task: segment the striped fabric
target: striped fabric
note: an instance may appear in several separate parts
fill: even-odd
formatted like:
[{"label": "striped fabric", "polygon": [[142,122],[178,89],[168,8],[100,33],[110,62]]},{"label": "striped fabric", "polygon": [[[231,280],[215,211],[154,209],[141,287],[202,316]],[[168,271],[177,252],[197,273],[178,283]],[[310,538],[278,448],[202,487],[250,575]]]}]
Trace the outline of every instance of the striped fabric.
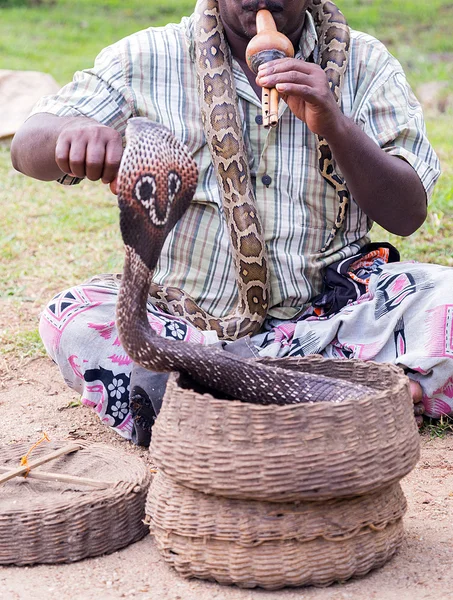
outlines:
[{"label": "striped fabric", "polygon": [[[208,311],[217,317],[228,312],[235,303],[236,289],[227,231],[223,217],[218,187],[202,130],[193,56],[193,18],[189,17],[162,28],[149,28],[124,39],[101,52],[93,68],[76,74],[73,81],[62,89],[58,95],[42,99],[32,112],[47,112],[59,115],[82,115],[93,118],[124,133],[128,118],[135,116],[145,116],[166,126],[188,146],[199,166],[200,180],[193,203],[171,234],[164,248],[156,275],[156,282],[184,288]],[[339,259],[351,256],[368,241],[367,235],[372,223],[352,200],[344,228],[324,255],[318,253],[332,226],[337,212],[337,199],[334,191],[324,180],[318,170],[316,137],[281,101],[279,127],[267,130],[257,123],[261,110],[260,103],[238,63],[232,61],[239,99],[239,107],[254,186],[264,226],[271,271],[271,291],[270,316],[285,319],[293,318],[320,289],[323,267]],[[418,173],[429,198],[439,174],[438,160],[426,137],[421,108],[409,87],[401,67],[380,42],[366,34],[352,31],[350,62],[346,75],[341,109],[387,152],[404,158]],[[317,52],[317,40],[312,18],[307,16],[297,58],[306,59]],[[71,184],[78,181],[66,176],[61,183]]]}]

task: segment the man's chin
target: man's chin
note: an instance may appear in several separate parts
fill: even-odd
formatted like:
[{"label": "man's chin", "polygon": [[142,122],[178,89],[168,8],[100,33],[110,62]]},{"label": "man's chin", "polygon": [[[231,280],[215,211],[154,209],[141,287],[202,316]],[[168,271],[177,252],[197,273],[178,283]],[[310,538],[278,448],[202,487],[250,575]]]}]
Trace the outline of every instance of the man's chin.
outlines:
[{"label": "man's chin", "polygon": [[256,23],[256,17],[255,13],[248,13],[246,19],[242,23],[242,33],[247,39],[251,39],[255,36],[257,32]]},{"label": "man's chin", "polygon": [[256,27],[253,29],[244,29],[242,32],[243,36],[248,40],[251,40],[256,34]]}]

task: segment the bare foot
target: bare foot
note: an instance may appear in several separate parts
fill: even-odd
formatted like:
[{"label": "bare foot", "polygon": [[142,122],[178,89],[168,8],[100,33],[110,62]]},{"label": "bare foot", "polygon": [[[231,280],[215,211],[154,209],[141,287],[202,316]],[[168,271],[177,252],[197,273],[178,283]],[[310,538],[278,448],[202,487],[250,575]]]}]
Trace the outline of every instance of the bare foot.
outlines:
[{"label": "bare foot", "polygon": [[414,413],[415,419],[419,428],[423,425],[423,416],[425,409],[422,400],[423,396],[423,392],[420,383],[417,381],[410,379],[410,388],[413,401],[414,405]]}]

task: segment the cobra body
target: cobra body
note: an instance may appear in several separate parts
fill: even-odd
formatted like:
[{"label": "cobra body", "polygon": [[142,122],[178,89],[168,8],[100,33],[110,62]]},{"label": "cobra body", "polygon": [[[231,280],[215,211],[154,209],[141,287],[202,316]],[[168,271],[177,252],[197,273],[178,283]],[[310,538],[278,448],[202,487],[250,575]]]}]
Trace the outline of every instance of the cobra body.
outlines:
[{"label": "cobra body", "polygon": [[289,371],[249,360],[242,359],[220,349],[157,337],[149,325],[146,306],[154,269],[166,237],[189,204],[196,187],[197,177],[197,166],[183,145],[165,128],[141,117],[129,120],[126,136],[127,141],[118,178],[118,199],[120,210],[120,224],[126,252],[126,256],[117,307],[117,322],[119,337],[127,353],[135,362],[148,369],[159,372],[179,371],[188,375],[207,390],[214,390],[228,397],[261,404],[285,404],[302,402],[335,401],[363,398],[371,393],[370,389],[359,384],[351,385],[341,380]]}]

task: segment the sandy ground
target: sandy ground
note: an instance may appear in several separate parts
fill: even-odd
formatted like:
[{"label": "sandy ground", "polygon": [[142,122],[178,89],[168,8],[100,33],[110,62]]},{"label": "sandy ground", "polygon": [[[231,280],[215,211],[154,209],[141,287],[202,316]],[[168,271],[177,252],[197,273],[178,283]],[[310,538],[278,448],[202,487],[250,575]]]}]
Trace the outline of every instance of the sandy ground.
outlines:
[{"label": "sandy ground", "polygon": [[[395,558],[383,568],[361,579],[323,589],[303,588],[270,592],[225,587],[210,582],[184,580],[161,559],[150,536],[140,542],[113,554],[62,566],[0,567],[0,600],[79,600],[127,598],[161,600],[292,600],[313,599],[332,600],[349,599],[353,600],[384,599],[388,600],[443,599],[453,598],[453,436],[433,440],[422,436],[422,457],[417,467],[402,483],[410,505],[405,519],[406,537],[403,546]],[[0,436],[2,444],[24,441],[34,442],[42,429],[54,439],[78,438],[104,442],[140,456],[144,461],[149,461],[148,453],[131,445],[105,429],[88,409],[81,406],[69,407],[78,397],[65,387],[55,366],[46,358],[17,362],[0,358]]]}]

